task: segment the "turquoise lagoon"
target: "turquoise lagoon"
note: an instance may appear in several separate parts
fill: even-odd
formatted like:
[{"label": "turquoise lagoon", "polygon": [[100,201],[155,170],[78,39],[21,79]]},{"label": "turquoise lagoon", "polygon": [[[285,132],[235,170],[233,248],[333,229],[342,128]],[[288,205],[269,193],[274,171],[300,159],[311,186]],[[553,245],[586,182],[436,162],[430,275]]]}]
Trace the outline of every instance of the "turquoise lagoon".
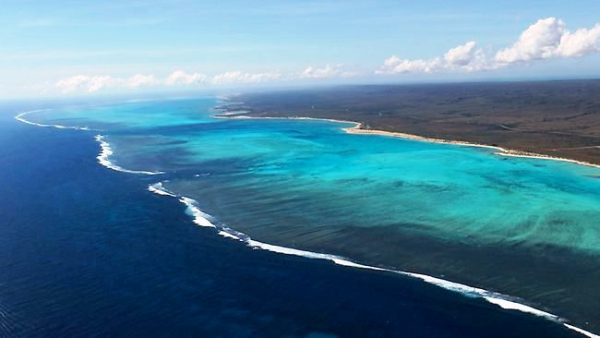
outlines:
[{"label": "turquoise lagoon", "polygon": [[26,119],[42,124],[87,127],[104,136],[114,152],[110,161],[129,170],[159,171],[165,174],[145,177],[150,185],[160,181],[171,191],[197,200],[200,208],[222,225],[244,233],[256,240],[300,249],[341,255],[362,263],[427,274],[520,297],[541,308],[548,309],[587,328],[600,329],[600,293],[596,291],[600,283],[600,169],[557,161],[498,156],[492,149],[429,143],[384,136],[347,134],[342,129],[352,125],[338,122],[279,119],[215,119],[213,107],[219,104],[214,98],[128,102],[84,107],[77,106],[32,113]]}]

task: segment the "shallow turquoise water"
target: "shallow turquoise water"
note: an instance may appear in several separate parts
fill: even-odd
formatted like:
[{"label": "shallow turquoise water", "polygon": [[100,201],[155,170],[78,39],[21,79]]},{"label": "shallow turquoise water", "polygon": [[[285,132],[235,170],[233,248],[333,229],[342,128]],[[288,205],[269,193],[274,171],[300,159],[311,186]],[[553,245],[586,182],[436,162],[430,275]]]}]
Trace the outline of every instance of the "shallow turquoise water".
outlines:
[{"label": "shallow turquoise water", "polygon": [[[261,210],[262,219],[243,218],[244,223],[271,224],[276,219],[279,226],[312,228],[349,224],[362,227],[393,226],[449,240],[480,244],[501,243],[517,243],[521,245],[548,244],[594,254],[600,254],[600,170],[562,162],[504,157],[493,154],[493,150],[427,143],[382,136],[350,135],[340,130],[348,124],[320,121],[212,119],[214,99],[153,101],[83,109],[73,108],[39,114],[48,123],[64,124],[75,123],[101,129],[115,150],[115,161],[130,169],[179,170],[194,170],[203,177],[194,177],[193,172],[175,179],[186,192],[197,195],[216,194],[239,196],[245,194],[261,196],[246,202],[236,201],[236,210]],[[197,189],[207,185],[214,186],[209,193]],[[288,218],[290,222],[281,222],[280,217]]]},{"label": "shallow turquoise water", "polygon": [[600,328],[600,295],[597,291],[600,275],[600,170],[566,162],[497,156],[491,149],[428,143],[383,136],[346,134],[342,129],[350,124],[324,121],[261,119],[216,119],[212,108],[219,103],[211,98],[133,102],[100,106],[72,107],[28,114],[26,119],[40,123],[91,127],[109,142],[114,152],[110,159],[119,166],[132,170],[160,171],[166,174],[145,177],[150,184],[162,181],[169,190],[196,199],[202,210],[216,217],[216,221],[264,242],[313,251],[338,254],[363,263],[423,273],[524,298],[538,306],[592,328]]},{"label": "shallow turquoise water", "polygon": [[558,323],[519,312],[504,310],[479,298],[466,297],[403,275],[349,268],[326,261],[257,250],[220,236],[211,228],[199,229],[183,211],[184,207],[176,199],[147,192],[148,181],[156,178],[110,170],[95,163],[99,148],[91,132],[34,127],[13,120],[14,112],[23,106],[0,105],[0,216],[0,337],[230,337],[319,338],[355,337],[368,338],[396,337],[477,338],[583,337]]}]

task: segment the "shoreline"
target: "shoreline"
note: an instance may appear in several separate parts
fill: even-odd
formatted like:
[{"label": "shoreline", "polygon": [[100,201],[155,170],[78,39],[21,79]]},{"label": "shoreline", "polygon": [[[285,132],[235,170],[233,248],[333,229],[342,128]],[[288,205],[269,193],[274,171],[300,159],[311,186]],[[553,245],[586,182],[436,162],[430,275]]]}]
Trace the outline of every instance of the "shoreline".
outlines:
[{"label": "shoreline", "polygon": [[566,158],[512,149],[508,149],[498,146],[489,145],[472,142],[442,139],[426,137],[418,135],[400,132],[395,132],[373,129],[364,129],[362,123],[353,121],[323,118],[318,118],[298,116],[290,117],[262,116],[243,115],[247,112],[236,113],[229,111],[224,111],[223,114],[214,115],[213,118],[224,119],[278,119],[305,120],[326,121],[330,122],[354,124],[353,127],[340,128],[345,132],[350,134],[365,135],[374,135],[400,138],[409,140],[441,144],[445,144],[468,147],[476,147],[496,150],[495,155],[508,157],[525,158],[566,162],[600,169],[600,164],[596,164],[589,162]]},{"label": "shoreline", "polygon": [[[221,236],[242,242],[252,248],[283,254],[300,256],[304,258],[329,260],[338,265],[384,272],[394,273],[418,279],[445,289],[466,295],[480,297],[491,303],[508,310],[514,310],[539,316],[562,325],[587,337],[600,338],[600,336],[575,326],[569,324],[568,319],[560,317],[528,305],[525,300],[475,287],[449,281],[432,276],[404,271],[387,269],[360,264],[339,256],[296,249],[275,245],[268,244],[254,240],[241,233],[229,228],[217,226],[211,222],[211,216],[201,211],[196,205],[196,201],[190,198],[176,194],[164,188],[161,183],[169,181],[162,181],[148,186],[147,190],[155,194],[176,198],[187,207],[186,213],[193,218],[193,222],[198,226],[215,228]],[[360,129],[361,124],[357,122],[331,119],[303,117],[264,117],[232,115],[215,115],[213,118],[280,119],[314,120],[353,124],[355,127],[342,128],[346,133],[369,134],[398,137],[420,141],[442,143],[476,147],[481,147],[504,150],[498,147],[433,139],[425,138],[417,135],[371,130]],[[101,135],[96,135],[95,139],[101,146],[100,153],[97,157],[99,164],[107,168],[125,173],[154,175],[163,173],[133,171],[114,166],[108,159],[113,153],[108,144]],[[84,128],[36,124],[21,118],[24,113],[15,117],[19,122],[40,127],[50,127],[61,129],[90,130]],[[353,132],[353,128],[359,130]]]}]

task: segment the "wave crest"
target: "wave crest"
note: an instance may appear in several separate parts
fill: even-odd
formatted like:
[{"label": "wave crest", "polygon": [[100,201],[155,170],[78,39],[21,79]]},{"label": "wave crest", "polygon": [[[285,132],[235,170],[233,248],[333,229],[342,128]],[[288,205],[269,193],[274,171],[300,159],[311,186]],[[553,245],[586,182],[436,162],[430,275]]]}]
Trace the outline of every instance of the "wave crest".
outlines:
[{"label": "wave crest", "polygon": [[24,112],[19,114],[15,116],[15,119],[23,123],[39,127],[49,128],[64,129],[80,130],[84,131],[88,131],[93,130],[86,126],[82,127],[75,126],[53,125],[43,124],[30,121],[24,118],[24,116],[28,114],[38,112],[47,111],[50,109],[39,109],[41,110],[36,110]]},{"label": "wave crest", "polygon": [[141,171],[131,170],[126,169],[119,166],[113,163],[109,159],[109,157],[114,154],[114,153],[109,143],[105,141],[105,137],[102,135],[96,135],[95,138],[97,142],[99,142],[101,149],[100,153],[97,157],[99,163],[104,166],[108,168],[116,171],[128,173],[133,174],[156,175],[160,174],[164,174],[164,172]]}]

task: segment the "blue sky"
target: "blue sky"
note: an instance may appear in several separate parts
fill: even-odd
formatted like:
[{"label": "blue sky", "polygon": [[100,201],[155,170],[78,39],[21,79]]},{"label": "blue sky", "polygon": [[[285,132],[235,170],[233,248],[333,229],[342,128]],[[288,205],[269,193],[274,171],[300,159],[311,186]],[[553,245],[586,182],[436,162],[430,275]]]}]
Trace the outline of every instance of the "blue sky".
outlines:
[{"label": "blue sky", "polygon": [[112,92],[270,86],[323,83],[417,82],[595,77],[600,75],[600,16],[600,1],[448,1],[170,1],[49,1],[3,0],[0,21],[0,98],[72,95],[87,95]]}]

